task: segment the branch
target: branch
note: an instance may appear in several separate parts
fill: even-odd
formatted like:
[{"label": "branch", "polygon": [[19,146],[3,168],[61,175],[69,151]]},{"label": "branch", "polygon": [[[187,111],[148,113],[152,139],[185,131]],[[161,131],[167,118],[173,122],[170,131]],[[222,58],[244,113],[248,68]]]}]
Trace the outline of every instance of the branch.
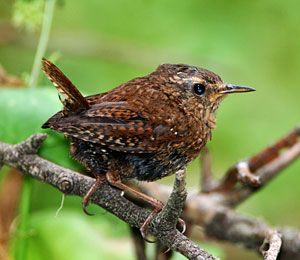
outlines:
[{"label": "branch", "polygon": [[[280,243],[279,236],[270,236],[277,229],[282,236],[282,247],[279,256],[280,259],[298,259],[300,256],[300,232],[295,229],[290,229],[272,228],[262,221],[257,219],[235,213],[232,208],[250,196],[259,188],[267,184],[270,179],[274,177],[281,171],[299,157],[300,153],[300,126],[290,133],[273,144],[247,160],[241,161],[234,166],[230,168],[225,176],[218,184],[212,177],[210,163],[207,150],[202,158],[202,181],[204,181],[201,192],[190,193],[187,199],[183,215],[188,225],[187,230],[192,230],[194,226],[202,226],[205,234],[211,238],[241,244],[247,248],[262,252],[265,257],[270,259],[271,255],[277,255],[280,249]],[[170,188],[156,183],[143,183],[138,186],[141,191],[164,202],[171,192]],[[193,236],[199,240],[199,228],[197,232],[191,232]],[[262,247],[264,241],[269,243],[269,248]],[[240,182],[242,185],[236,185]]]},{"label": "branch", "polygon": [[[259,252],[265,239],[269,237],[270,232],[277,230],[281,234],[282,244],[281,250],[278,259],[298,259],[300,255],[300,231],[292,228],[273,228],[269,226],[262,220],[240,214],[229,208],[226,204],[226,198],[221,194],[213,192],[208,194],[195,192],[189,194],[186,201],[183,216],[186,222],[189,223],[188,229],[194,229],[192,233],[194,239],[203,239],[203,232],[208,238],[226,242],[236,243],[242,245],[246,248]],[[155,195],[157,199],[165,202],[171,192],[170,187],[155,183],[144,183],[139,186],[141,190],[151,196]],[[196,227],[201,225],[202,229],[197,228]]]},{"label": "branch", "polygon": [[[157,219],[160,221],[159,225],[162,230],[173,229],[176,227],[179,218],[182,212],[183,207],[186,200],[187,194],[185,187],[185,170],[181,170],[177,172],[176,173],[176,178],[174,184],[173,190],[165,206],[162,210],[158,215]],[[185,225],[182,229],[185,231]]]},{"label": "branch", "polygon": [[276,260],[280,250],[282,244],[281,235],[278,231],[270,231],[265,240],[263,244],[260,249],[265,259],[266,260]]},{"label": "branch", "polygon": [[134,227],[130,227],[131,235],[133,243],[133,245],[135,249],[136,259],[139,260],[147,260],[146,253],[146,247],[145,243],[146,243],[141,234],[139,229]]},{"label": "branch", "polygon": [[216,185],[216,183],[213,179],[211,167],[211,159],[209,151],[206,147],[204,147],[200,157],[201,167],[201,172],[200,170],[201,178],[201,192],[207,193],[214,189]]},{"label": "branch", "polygon": [[[93,178],[86,176],[54,164],[42,158],[35,154],[47,136],[44,134],[37,134],[32,136],[20,144],[12,145],[4,143],[0,143],[0,165],[5,164],[18,169],[34,178],[49,184],[58,189],[62,192],[68,195],[76,195],[82,197],[85,195],[94,182]],[[113,188],[108,183],[103,183],[99,189],[95,192],[91,198],[92,202],[102,207],[127,223],[133,227],[140,228],[149,215],[149,211],[136,205],[122,196],[121,197],[120,191]],[[155,223],[161,223],[165,222],[165,217],[169,217],[168,203],[163,212],[156,217],[149,227],[149,232],[158,238],[163,245],[171,249],[179,252],[190,259],[216,259],[200,248],[176,229],[175,228],[163,230],[161,225],[155,225]],[[181,195],[176,191],[182,191],[182,182],[176,178],[174,196]]]},{"label": "branch", "polygon": [[[260,152],[246,160],[240,161],[226,172],[225,176],[216,187],[210,190],[210,192],[220,192],[227,195],[227,203],[231,206],[236,206],[242,202],[265,185],[272,179],[279,174],[282,170],[288,166],[296,159],[300,156],[300,125],[291,132]],[[237,183],[241,183],[242,187],[238,186]]]},{"label": "branch", "polygon": [[[255,179],[259,185],[265,184],[300,155],[300,126],[288,135],[249,159],[239,163],[227,171],[226,177],[217,184],[212,180],[209,160],[206,159],[205,172],[208,181],[202,193],[196,192],[189,194],[184,206],[183,217],[188,225],[189,232],[196,226],[201,226],[203,231],[209,238],[241,244],[247,248],[260,252],[268,259],[274,258],[279,252],[278,259],[298,259],[300,255],[300,231],[290,228],[271,228],[264,221],[251,217],[237,214],[232,208],[259,189],[253,185]],[[0,162],[19,168],[34,177],[44,181],[58,188],[64,193],[83,196],[92,184],[94,179],[60,167],[41,158],[34,154],[40,145],[39,140],[43,139],[45,135],[37,135],[24,142],[35,149],[20,149],[23,145],[11,145],[0,143]],[[163,210],[153,221],[148,231],[157,237],[164,247],[180,252],[189,258],[202,259],[213,259],[213,257],[204,252],[174,228],[181,211],[185,199],[184,179],[177,175],[172,195],[168,203],[167,199],[173,190],[169,187],[155,183],[141,183],[138,188],[143,192],[168,204]],[[108,210],[134,227],[138,228],[142,225],[149,214],[149,212],[121,196],[120,192],[105,184],[92,196],[92,201]],[[199,240],[199,228],[196,232],[190,233]],[[159,225],[169,219],[167,226]],[[171,217],[173,209],[177,217]],[[21,154],[14,154],[21,151]],[[242,186],[236,184],[240,182]]]}]

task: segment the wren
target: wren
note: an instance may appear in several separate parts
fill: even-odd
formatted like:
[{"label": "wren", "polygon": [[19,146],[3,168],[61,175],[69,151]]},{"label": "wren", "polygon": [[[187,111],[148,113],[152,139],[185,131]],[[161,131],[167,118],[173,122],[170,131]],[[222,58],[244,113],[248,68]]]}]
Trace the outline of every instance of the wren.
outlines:
[{"label": "wren", "polygon": [[[70,141],[70,155],[82,164],[93,174],[96,179],[95,183],[83,199],[83,207],[85,211],[91,196],[98,187],[103,175],[112,186],[134,194],[154,207],[154,213],[158,212],[163,207],[162,203],[126,185],[123,181],[131,179],[136,179],[142,181],[154,181],[174,173],[183,168],[198,155],[212,135],[212,131],[215,127],[215,113],[220,103],[228,94],[254,91],[253,88],[228,84],[224,83],[220,77],[211,71],[198,67],[182,64],[164,64],[148,75],[133,79],[107,92],[84,97],[66,76],[50,61],[43,59],[43,70],[62,96],[63,109],[54,115],[43,124],[42,128],[50,128],[65,135]],[[140,230],[144,236],[147,228],[154,214],[150,215]]]}]

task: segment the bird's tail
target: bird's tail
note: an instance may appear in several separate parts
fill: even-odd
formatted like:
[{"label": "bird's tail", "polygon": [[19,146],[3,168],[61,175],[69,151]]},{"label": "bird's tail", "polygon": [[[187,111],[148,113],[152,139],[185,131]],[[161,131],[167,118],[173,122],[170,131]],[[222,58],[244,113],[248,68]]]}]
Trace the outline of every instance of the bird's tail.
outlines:
[{"label": "bird's tail", "polygon": [[74,114],[78,113],[78,112],[86,109],[90,106],[85,98],[73,84],[63,73],[60,69],[47,59],[43,58],[42,60],[43,70],[47,77],[51,80],[53,84],[61,95],[60,99],[64,106],[63,112],[65,115]]},{"label": "bird's tail", "polygon": [[42,68],[47,77],[50,79],[58,91],[60,95],[60,99],[64,107],[63,110],[51,117],[48,121],[43,124],[42,128],[50,128],[54,127],[56,122],[61,118],[70,115],[74,115],[88,108],[89,105],[86,99],[72,83],[63,73],[60,69],[47,59],[43,58],[42,63]]}]

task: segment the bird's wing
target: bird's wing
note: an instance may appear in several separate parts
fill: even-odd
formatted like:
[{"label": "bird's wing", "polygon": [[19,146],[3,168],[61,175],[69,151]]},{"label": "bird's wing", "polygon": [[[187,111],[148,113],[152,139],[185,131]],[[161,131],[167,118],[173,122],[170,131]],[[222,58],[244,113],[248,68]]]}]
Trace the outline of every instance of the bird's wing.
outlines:
[{"label": "bird's wing", "polygon": [[89,109],[77,115],[59,118],[51,127],[52,128],[67,135],[97,144],[103,145],[113,150],[131,153],[150,153],[158,150],[170,139],[174,138],[170,130],[169,124],[162,121],[154,123],[146,112],[143,114],[135,108],[131,106],[126,102],[103,102],[103,103],[91,106]]}]

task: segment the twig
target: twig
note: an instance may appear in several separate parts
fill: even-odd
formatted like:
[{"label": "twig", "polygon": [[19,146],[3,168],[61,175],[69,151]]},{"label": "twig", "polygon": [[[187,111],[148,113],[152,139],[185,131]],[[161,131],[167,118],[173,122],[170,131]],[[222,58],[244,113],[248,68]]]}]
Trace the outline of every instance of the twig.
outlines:
[{"label": "twig", "polygon": [[167,260],[171,259],[173,255],[173,251],[167,248],[162,245],[161,244],[158,240],[156,244],[155,256],[155,260]]},{"label": "twig", "polygon": [[249,197],[253,193],[264,186],[267,182],[278,175],[281,171],[292,163],[296,159],[300,156],[300,141],[293,146],[289,149],[284,152],[279,156],[275,159],[261,168],[257,170],[256,175],[251,174],[253,177],[251,186],[244,186],[240,188],[236,188],[233,192],[229,193],[228,199],[228,203],[232,206],[236,206]]},{"label": "twig", "polygon": [[[158,238],[159,243],[163,249],[164,244],[162,240],[165,232],[169,232],[173,230],[176,230],[176,226],[183,209],[187,194],[185,187],[186,183],[185,182],[185,169],[176,172],[176,178],[174,184],[173,190],[166,204],[162,210],[153,222],[156,227],[160,232]],[[181,219],[181,223],[184,225],[182,233],[185,231],[185,224]],[[170,245],[170,249],[172,248]]]},{"label": "twig", "polygon": [[[160,233],[164,232],[168,230],[176,229],[177,222],[181,214],[186,200],[187,194],[185,187],[186,183],[185,182],[185,176],[186,172],[185,169],[176,172],[176,178],[174,184],[173,190],[166,205],[163,209],[158,216],[157,224],[158,224],[157,228],[161,229]],[[172,255],[172,251],[168,248],[163,245],[162,241],[158,240],[156,250],[157,260],[165,260],[169,259]],[[180,223],[184,225],[182,232],[186,231],[185,230],[185,224],[183,221]]]},{"label": "twig", "polygon": [[38,45],[34,60],[34,63],[32,69],[31,74],[28,85],[31,87],[36,87],[37,83],[38,76],[40,71],[41,61],[45,53],[47,47],[52,21],[53,14],[56,0],[46,0],[45,3],[45,7],[43,19],[42,30],[40,36]]},{"label": "twig", "polygon": [[[281,138],[276,142],[250,158],[250,159],[242,161],[248,163],[250,172],[254,173],[259,169],[271,162],[277,159],[283,149],[288,148],[296,144],[300,136],[300,126],[298,126],[290,133],[286,136]],[[232,191],[237,183],[239,173],[236,165],[228,169],[222,182],[213,191],[220,191],[224,192],[228,191]]]},{"label": "twig", "polygon": [[[36,150],[41,143],[47,136],[40,133],[32,136],[25,141],[18,145],[11,145],[0,142],[0,157],[3,163],[16,168],[39,180],[47,183],[57,188],[64,193],[70,195],[84,196],[94,182],[92,178],[61,167],[50,162],[32,153],[26,154],[26,152]],[[138,206],[121,196],[119,191],[104,182],[99,189],[92,196],[91,201],[107,210],[134,227],[140,228],[145,221],[149,214],[149,211]],[[200,248],[176,229],[162,231],[161,226],[152,223],[149,228],[149,232],[158,238],[163,245],[179,252],[190,259],[216,259]],[[163,223],[165,219],[172,219],[167,212],[167,205],[166,210],[152,222]],[[182,192],[181,185],[177,186],[179,192]],[[178,183],[178,178],[175,182]]]},{"label": "twig", "polygon": [[[247,248],[263,252],[265,259],[271,260],[276,259],[280,249],[281,249],[278,259],[300,259],[300,231],[293,229],[277,229],[280,231],[269,231],[273,230],[262,221],[245,216],[239,215],[230,210],[228,211],[221,211],[216,215],[205,229],[207,231],[207,235],[222,241],[227,241],[242,244]],[[282,248],[280,243],[283,243]]]},{"label": "twig", "polygon": [[277,157],[277,159],[268,164],[264,167],[257,171],[257,176],[259,176],[259,179],[262,186],[264,184],[272,178],[283,169],[290,165],[294,160],[300,156],[300,141],[299,141],[288,150],[282,154],[283,155]]},{"label": "twig", "polygon": [[278,231],[272,230],[267,234],[263,244],[260,249],[261,252],[264,257],[265,260],[276,260],[280,250],[282,242],[280,233]]},{"label": "twig", "polygon": [[139,260],[147,260],[146,254],[145,241],[142,236],[139,229],[135,227],[130,227],[131,235],[133,243],[133,245],[135,249],[136,259]]},{"label": "twig", "polygon": [[212,177],[211,162],[211,157],[208,148],[204,147],[200,157],[201,169],[201,192],[209,192],[214,188],[216,184],[213,179]]},{"label": "twig", "polygon": [[[264,149],[247,160],[240,161],[226,172],[225,176],[218,186],[212,189],[211,191],[227,194],[228,199],[227,203],[231,206],[236,206],[247,198],[259,188],[263,187],[267,182],[273,178],[283,169],[290,165],[294,160],[300,156],[300,125],[287,135],[281,138],[272,145]],[[237,184],[239,181],[244,185],[238,188]]]},{"label": "twig", "polygon": [[162,210],[158,215],[154,222],[156,222],[157,228],[163,230],[161,231],[174,229],[176,227],[178,220],[182,212],[186,198],[187,194],[185,187],[185,170],[179,170],[176,174],[176,178],[174,184],[173,190],[165,206]]},{"label": "twig", "polygon": [[[273,229],[262,220],[240,214],[230,209],[226,203],[226,198],[222,193],[212,192],[208,194],[195,192],[190,192],[187,198],[183,215],[185,221],[194,226],[202,226],[201,232],[198,227],[192,233],[194,239],[203,239],[203,232],[210,238],[242,245],[246,248],[254,250],[258,252],[269,231]],[[278,259],[300,259],[300,231],[292,228],[274,228],[282,234],[282,248]],[[155,183],[144,183],[139,187],[151,197],[155,194],[157,198],[163,202],[165,202],[172,190],[163,185]]]},{"label": "twig", "polygon": [[[15,252],[15,256],[16,260],[24,260],[26,253],[28,240],[24,233],[26,233],[28,229],[29,218],[31,202],[33,184],[32,179],[25,176],[24,179],[22,192],[21,196],[20,207],[20,218],[18,230],[22,235],[16,242]],[[41,60],[45,54],[48,42],[51,27],[55,4],[56,0],[46,0],[45,5],[43,17],[43,21],[39,40],[30,77],[28,84],[32,88],[36,87],[38,78],[40,72]]]}]

